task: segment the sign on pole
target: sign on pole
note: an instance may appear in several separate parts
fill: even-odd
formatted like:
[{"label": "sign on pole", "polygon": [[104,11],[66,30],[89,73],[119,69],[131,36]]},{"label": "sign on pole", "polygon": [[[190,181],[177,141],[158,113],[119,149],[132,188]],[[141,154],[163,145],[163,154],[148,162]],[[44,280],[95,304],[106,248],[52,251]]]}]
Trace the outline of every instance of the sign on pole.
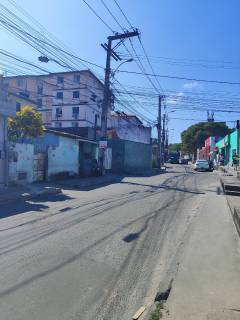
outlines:
[{"label": "sign on pole", "polygon": [[101,149],[105,149],[103,150],[107,149],[107,141],[99,141],[99,148]]}]

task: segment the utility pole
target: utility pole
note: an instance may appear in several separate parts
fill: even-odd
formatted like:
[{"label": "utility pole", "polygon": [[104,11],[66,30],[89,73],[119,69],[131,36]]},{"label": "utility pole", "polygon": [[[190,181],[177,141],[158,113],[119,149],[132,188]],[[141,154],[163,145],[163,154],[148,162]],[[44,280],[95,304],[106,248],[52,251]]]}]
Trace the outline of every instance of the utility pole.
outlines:
[{"label": "utility pole", "polygon": [[162,119],[161,115],[162,101],[164,98],[165,97],[161,95],[159,96],[158,111],[158,120],[157,125],[158,137],[158,141],[157,156],[158,168],[161,169],[162,163],[162,124],[161,126]]},{"label": "utility pole", "polygon": [[168,160],[169,151],[168,140],[168,129],[167,127],[166,134],[166,144],[165,142],[166,148],[166,154],[165,157],[166,155],[166,160]]},{"label": "utility pole", "polygon": [[162,137],[162,155],[163,153],[162,160],[163,165],[165,161],[165,141],[166,135],[165,137],[166,132],[165,128],[166,120],[166,115],[164,112],[163,117],[163,122]]},{"label": "utility pole", "polygon": [[[107,140],[107,119],[109,112],[111,109],[111,93],[110,86],[111,64],[111,57],[115,59],[117,61],[122,60],[112,48],[112,42],[116,40],[120,40],[122,42],[124,39],[136,36],[139,36],[139,33],[137,29],[136,30],[132,32],[128,32],[121,34],[116,33],[115,35],[111,36],[108,37],[108,40],[107,44],[101,44],[101,46],[105,49],[107,53],[106,62],[105,73],[104,90],[104,94],[102,107],[101,122],[101,141],[103,141],[105,146],[106,146]],[[104,156],[105,148],[100,146],[99,155],[99,160],[102,172],[104,175]]]},{"label": "utility pole", "polygon": [[168,142],[168,134],[169,136],[168,121],[169,123],[168,113],[166,113],[166,127],[165,142],[165,158],[167,162],[169,152],[168,147],[169,149]]}]

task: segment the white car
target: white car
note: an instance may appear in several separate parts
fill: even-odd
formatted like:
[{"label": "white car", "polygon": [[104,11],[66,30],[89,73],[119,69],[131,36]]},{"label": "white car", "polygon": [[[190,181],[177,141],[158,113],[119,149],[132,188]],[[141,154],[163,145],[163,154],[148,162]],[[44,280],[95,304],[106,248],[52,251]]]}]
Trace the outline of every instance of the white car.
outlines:
[{"label": "white car", "polygon": [[194,165],[194,170],[197,171],[210,171],[209,161],[208,163],[208,161],[203,159],[204,160],[197,160]]}]

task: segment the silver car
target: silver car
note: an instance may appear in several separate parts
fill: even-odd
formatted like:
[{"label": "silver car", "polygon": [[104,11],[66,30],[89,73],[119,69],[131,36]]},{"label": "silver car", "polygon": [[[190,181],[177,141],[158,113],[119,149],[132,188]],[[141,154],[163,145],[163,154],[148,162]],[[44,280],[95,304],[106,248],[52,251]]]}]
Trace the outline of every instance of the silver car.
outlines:
[{"label": "silver car", "polygon": [[204,160],[197,160],[195,164],[194,165],[194,170],[197,171],[210,171],[209,161],[208,163],[208,161],[203,159]]}]

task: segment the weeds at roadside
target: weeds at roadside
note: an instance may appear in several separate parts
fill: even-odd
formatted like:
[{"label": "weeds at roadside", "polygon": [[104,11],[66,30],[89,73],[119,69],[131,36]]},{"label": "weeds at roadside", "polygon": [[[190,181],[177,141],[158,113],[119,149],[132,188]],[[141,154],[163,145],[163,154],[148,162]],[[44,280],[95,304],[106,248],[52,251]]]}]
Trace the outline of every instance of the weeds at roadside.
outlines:
[{"label": "weeds at roadside", "polygon": [[149,320],[159,320],[162,316],[162,311],[161,311],[163,308],[164,301],[162,300],[156,304],[156,308],[151,314]]}]

